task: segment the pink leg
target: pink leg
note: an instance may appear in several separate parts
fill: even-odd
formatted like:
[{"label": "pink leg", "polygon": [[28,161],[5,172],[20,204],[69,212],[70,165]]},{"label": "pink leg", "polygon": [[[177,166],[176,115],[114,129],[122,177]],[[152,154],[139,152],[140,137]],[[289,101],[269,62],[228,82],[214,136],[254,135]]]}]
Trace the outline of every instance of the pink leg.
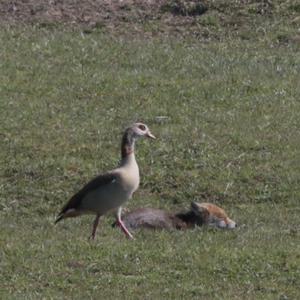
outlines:
[{"label": "pink leg", "polygon": [[99,220],[101,215],[97,214],[93,224],[93,229],[92,234],[90,238],[90,239],[94,240],[95,238],[97,227],[99,223]]},{"label": "pink leg", "polygon": [[117,215],[117,224],[129,239],[134,239],[132,234],[130,233],[121,219],[121,213],[122,209],[121,206],[118,210]]},{"label": "pink leg", "polygon": [[133,236],[128,230],[125,225],[121,220],[117,220],[117,224],[129,239],[134,239]]}]

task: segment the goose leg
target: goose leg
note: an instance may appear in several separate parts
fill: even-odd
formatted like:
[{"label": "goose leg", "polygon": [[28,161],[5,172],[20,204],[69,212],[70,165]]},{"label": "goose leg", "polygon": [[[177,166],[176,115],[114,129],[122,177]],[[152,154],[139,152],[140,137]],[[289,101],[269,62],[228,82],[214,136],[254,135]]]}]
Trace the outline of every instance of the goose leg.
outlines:
[{"label": "goose leg", "polygon": [[117,211],[117,220],[116,224],[119,226],[126,236],[130,239],[134,239],[132,234],[130,233],[121,219],[121,215],[122,207],[119,207]]},{"label": "goose leg", "polygon": [[95,238],[97,227],[99,223],[99,220],[101,215],[97,214],[93,224],[93,229],[92,234],[90,238],[90,239],[94,240]]}]

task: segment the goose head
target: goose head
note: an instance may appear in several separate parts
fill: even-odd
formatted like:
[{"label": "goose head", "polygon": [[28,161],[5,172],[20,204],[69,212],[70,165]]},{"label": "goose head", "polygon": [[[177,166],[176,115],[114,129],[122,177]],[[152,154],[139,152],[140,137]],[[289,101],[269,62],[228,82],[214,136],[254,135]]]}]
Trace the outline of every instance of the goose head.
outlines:
[{"label": "goose head", "polygon": [[145,137],[153,139],[157,139],[156,138],[151,132],[147,125],[139,122],[137,123],[135,123],[130,127],[132,131],[133,135],[134,138],[136,139],[141,137]]}]

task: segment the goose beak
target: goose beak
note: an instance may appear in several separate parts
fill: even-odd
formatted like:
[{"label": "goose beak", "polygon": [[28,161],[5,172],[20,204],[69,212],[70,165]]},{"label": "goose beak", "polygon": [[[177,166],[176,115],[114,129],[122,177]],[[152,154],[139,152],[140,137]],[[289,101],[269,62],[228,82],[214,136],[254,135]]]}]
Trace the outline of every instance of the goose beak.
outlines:
[{"label": "goose beak", "polygon": [[156,137],[152,134],[150,133],[152,132],[148,131],[145,136],[152,139],[156,139]]}]

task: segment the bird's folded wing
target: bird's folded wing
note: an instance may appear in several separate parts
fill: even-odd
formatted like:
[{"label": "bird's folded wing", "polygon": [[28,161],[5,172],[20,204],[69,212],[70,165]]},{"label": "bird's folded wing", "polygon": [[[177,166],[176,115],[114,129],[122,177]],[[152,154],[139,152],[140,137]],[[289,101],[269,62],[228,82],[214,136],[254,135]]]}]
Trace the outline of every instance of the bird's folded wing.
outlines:
[{"label": "bird's folded wing", "polygon": [[63,208],[59,214],[60,215],[64,214],[66,212],[71,209],[75,209],[79,207],[81,204],[82,199],[89,193],[96,189],[100,188],[101,187],[105,188],[105,186],[109,186],[109,185],[117,180],[118,174],[111,172],[113,173],[108,173],[101,175],[97,176],[84,186],[81,190],[71,197],[71,198]]}]

